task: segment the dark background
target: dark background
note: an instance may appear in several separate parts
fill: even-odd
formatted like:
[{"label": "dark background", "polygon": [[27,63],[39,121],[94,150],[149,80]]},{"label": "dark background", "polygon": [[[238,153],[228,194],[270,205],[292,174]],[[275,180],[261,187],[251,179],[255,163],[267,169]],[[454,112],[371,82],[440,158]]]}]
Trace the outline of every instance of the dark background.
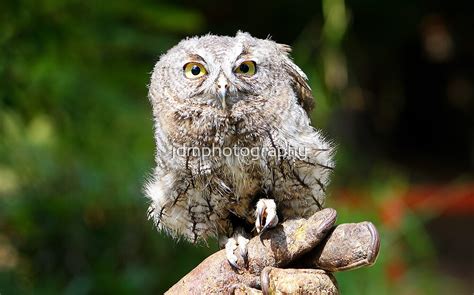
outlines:
[{"label": "dark background", "polygon": [[278,42],[292,45],[294,59],[308,75],[316,98],[316,109],[312,115],[313,123],[338,145],[337,164],[328,204],[339,211],[339,222],[373,221],[382,235],[381,253],[375,267],[337,274],[342,293],[347,294],[469,294],[473,291],[474,268],[472,228],[474,219],[474,74],[473,1],[274,1],[265,3],[256,1],[67,1],[3,1],[0,11],[0,294],[160,294],[217,248],[214,241],[197,246],[175,241],[157,232],[146,218],[147,203],[140,189],[152,168],[154,148],[151,111],[147,98],[149,75],[159,56],[186,36],[212,33],[230,35],[241,29],[261,38],[271,37]]}]

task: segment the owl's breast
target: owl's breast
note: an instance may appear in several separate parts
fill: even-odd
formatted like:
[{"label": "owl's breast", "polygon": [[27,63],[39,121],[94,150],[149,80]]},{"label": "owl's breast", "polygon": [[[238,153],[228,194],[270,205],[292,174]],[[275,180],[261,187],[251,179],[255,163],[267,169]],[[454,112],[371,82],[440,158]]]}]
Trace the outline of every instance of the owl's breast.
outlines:
[{"label": "owl's breast", "polygon": [[259,168],[258,162],[251,159],[239,157],[238,155],[232,155],[222,158],[222,165],[212,177],[217,177],[223,188],[227,188],[226,195],[228,202],[225,209],[238,217],[245,219],[251,223],[253,222],[254,214],[253,215],[255,202],[254,198],[261,189],[262,185],[262,174]]}]

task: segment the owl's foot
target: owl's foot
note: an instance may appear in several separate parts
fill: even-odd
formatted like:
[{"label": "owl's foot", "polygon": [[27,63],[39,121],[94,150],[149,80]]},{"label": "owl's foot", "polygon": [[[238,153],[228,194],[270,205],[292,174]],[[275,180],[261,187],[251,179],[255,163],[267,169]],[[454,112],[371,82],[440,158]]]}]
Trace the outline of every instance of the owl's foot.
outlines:
[{"label": "owl's foot", "polygon": [[236,269],[240,269],[238,262],[238,257],[234,253],[238,248],[240,256],[243,258],[245,264],[247,260],[248,248],[247,248],[249,240],[246,236],[244,230],[237,230],[232,237],[225,237],[222,242],[225,248],[226,257],[229,263]]},{"label": "owl's foot", "polygon": [[272,199],[261,199],[257,202],[256,209],[256,220],[255,225],[257,233],[263,233],[266,229],[274,227],[278,224],[278,218],[276,208],[276,202]]}]

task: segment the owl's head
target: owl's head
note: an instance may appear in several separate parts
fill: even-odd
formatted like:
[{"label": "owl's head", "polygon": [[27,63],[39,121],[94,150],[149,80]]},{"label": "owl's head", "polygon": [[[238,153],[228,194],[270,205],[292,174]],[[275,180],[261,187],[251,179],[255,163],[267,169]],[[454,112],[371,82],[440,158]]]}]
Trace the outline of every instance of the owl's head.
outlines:
[{"label": "owl's head", "polygon": [[235,37],[209,35],[185,39],[165,53],[155,65],[150,86],[150,99],[154,105],[163,103],[186,106],[190,108],[205,108],[212,109],[217,112],[228,113],[240,106],[267,103],[272,103],[271,99],[281,99],[281,93],[290,93],[287,98],[297,100],[306,111],[312,108],[313,100],[305,75],[298,66],[293,63],[289,56],[290,48],[285,45],[279,44],[271,40],[254,38],[248,33],[238,32]]}]

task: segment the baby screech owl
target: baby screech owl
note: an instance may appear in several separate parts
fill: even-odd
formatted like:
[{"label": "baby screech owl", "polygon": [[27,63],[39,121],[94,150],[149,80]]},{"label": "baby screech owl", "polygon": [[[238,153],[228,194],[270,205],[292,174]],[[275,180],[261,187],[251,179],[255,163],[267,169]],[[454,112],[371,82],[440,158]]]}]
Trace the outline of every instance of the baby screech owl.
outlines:
[{"label": "baby screech owl", "polygon": [[150,200],[149,217],[160,230],[164,230],[174,237],[182,237],[194,243],[212,236],[218,236],[226,249],[229,262],[236,267],[237,258],[232,252],[239,247],[242,255],[246,253],[246,237],[255,228],[257,233],[274,226],[281,220],[296,217],[306,217],[321,209],[325,198],[325,191],[333,165],[331,144],[324,140],[323,136],[311,126],[308,114],[313,106],[313,97],[305,74],[289,57],[290,47],[270,40],[257,39],[246,33],[238,32],[235,37],[209,35],[185,39],[162,56],[154,68],[149,87],[149,96],[153,109],[156,145],[156,167],[145,188],[146,194]]}]

